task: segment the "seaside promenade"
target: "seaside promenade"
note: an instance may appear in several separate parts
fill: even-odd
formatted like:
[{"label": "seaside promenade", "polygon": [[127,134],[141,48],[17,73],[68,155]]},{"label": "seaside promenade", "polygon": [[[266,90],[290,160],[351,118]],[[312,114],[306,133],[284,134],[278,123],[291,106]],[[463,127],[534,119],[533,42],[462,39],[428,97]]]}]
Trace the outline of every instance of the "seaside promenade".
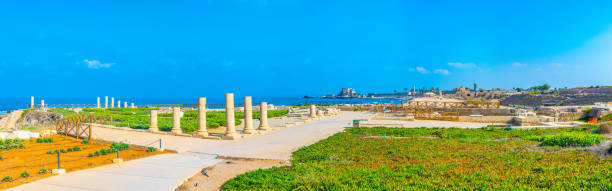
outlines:
[{"label": "seaside promenade", "polygon": [[166,154],[88,169],[68,173],[39,180],[9,189],[10,190],[107,190],[173,190],[184,181],[204,168],[212,166],[221,161],[216,156],[243,158],[266,159],[289,160],[292,152],[304,146],[309,145],[343,130],[350,125],[353,119],[360,119],[367,118],[372,114],[364,112],[341,112],[339,115],[283,129],[260,135],[242,139],[222,141],[130,131],[102,128],[95,128],[95,138],[114,142],[126,141],[132,144],[142,144],[162,138],[164,148],[179,151],[179,154]]}]

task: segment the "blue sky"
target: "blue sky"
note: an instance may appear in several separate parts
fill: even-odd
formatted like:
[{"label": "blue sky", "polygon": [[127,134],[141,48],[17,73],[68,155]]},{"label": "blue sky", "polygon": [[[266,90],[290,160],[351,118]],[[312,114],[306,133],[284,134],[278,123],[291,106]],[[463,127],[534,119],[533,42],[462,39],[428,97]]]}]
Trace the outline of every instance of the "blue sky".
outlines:
[{"label": "blue sky", "polygon": [[220,97],[226,92],[256,96],[297,96],[336,93],[341,87],[354,87],[360,92],[390,92],[411,86],[449,88],[476,83],[482,88],[498,88],[526,87],[549,82],[553,87],[603,85],[612,85],[612,1],[479,1],[358,1],[274,0],[144,1],[23,1],[4,1],[0,6],[0,77],[4,79],[2,96],[21,96],[38,95],[62,97],[85,97],[111,95],[145,97],[190,97],[197,96]]}]

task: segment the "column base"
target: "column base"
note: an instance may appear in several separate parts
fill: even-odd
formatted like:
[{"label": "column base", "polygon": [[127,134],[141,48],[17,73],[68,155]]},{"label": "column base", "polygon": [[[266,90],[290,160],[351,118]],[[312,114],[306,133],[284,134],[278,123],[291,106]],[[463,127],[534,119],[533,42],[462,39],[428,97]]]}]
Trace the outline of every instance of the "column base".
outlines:
[{"label": "column base", "polygon": [[262,126],[264,127],[259,127],[257,130],[265,131],[270,130],[269,126]]},{"label": "column base", "polygon": [[209,137],[210,136],[208,132],[206,131],[200,131],[194,136],[201,137]]},{"label": "column base", "polygon": [[241,136],[237,134],[228,134],[230,135],[225,135],[220,139],[227,140],[235,140],[241,138]]},{"label": "column base", "polygon": [[122,163],[123,161],[123,159],[121,158],[115,158],[114,160],[113,158],[113,163]]},{"label": "column base", "polygon": [[256,132],[255,129],[246,129],[242,132],[245,134],[252,134]]},{"label": "column base", "polygon": [[182,134],[183,133],[181,129],[172,129],[171,132],[175,134]]}]

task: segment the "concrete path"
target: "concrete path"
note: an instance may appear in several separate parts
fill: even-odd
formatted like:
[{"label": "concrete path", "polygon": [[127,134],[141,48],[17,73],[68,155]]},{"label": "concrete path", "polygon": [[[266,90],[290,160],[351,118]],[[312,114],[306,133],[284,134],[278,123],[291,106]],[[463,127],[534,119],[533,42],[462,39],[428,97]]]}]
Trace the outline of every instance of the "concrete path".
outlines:
[{"label": "concrete path", "polygon": [[305,124],[278,130],[255,136],[237,140],[213,140],[138,132],[104,128],[94,128],[94,138],[117,142],[127,142],[131,144],[157,146],[157,140],[162,139],[162,144],[164,148],[184,151],[179,154],[168,154],[130,161],[120,164],[116,164],[73,172],[40,180],[13,188],[12,190],[131,190],[172,190],[184,181],[198,172],[203,168],[214,165],[217,161],[216,155],[231,157],[240,157],[289,160],[292,152],[304,146],[309,145],[343,130],[346,127],[350,126],[353,119],[368,118],[371,114],[362,112],[343,112],[339,115]]},{"label": "concrete path", "polygon": [[33,191],[37,190],[46,191],[99,190],[107,191],[116,190],[155,190],[166,191],[173,190],[188,178],[199,172],[204,167],[213,165],[220,161],[214,157],[209,155],[187,154],[163,154],[146,158],[138,159],[119,164],[114,164],[83,170],[72,172],[67,174],[50,177],[9,189],[10,190],[22,190]]}]

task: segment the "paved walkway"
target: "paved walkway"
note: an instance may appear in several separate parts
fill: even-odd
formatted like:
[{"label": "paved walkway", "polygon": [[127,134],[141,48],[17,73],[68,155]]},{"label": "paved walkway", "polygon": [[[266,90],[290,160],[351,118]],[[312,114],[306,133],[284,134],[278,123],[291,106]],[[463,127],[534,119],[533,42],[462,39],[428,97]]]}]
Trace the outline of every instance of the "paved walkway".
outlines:
[{"label": "paved walkway", "polygon": [[134,160],[119,164],[114,164],[83,170],[73,172],[63,175],[54,176],[36,181],[13,188],[8,190],[47,191],[98,190],[102,191],[111,190],[169,190],[173,190],[180,185],[184,181],[198,172],[204,167],[213,165],[220,161],[214,157],[209,155],[204,155],[186,154],[165,154]]},{"label": "paved walkway", "polygon": [[118,142],[122,141],[138,145],[157,144],[156,140],[162,139],[162,147],[170,149],[185,151],[180,154],[165,154],[126,162],[122,164],[117,164],[78,171],[59,176],[55,176],[19,186],[10,190],[172,190],[201,169],[213,165],[218,161],[214,155],[233,157],[240,157],[289,160],[292,152],[302,147],[313,143],[341,131],[351,124],[352,119],[366,118],[371,114],[360,112],[343,112],[339,115],[305,124],[278,130],[264,134],[237,140],[213,140],[138,132],[103,128],[94,128],[94,138]]}]

